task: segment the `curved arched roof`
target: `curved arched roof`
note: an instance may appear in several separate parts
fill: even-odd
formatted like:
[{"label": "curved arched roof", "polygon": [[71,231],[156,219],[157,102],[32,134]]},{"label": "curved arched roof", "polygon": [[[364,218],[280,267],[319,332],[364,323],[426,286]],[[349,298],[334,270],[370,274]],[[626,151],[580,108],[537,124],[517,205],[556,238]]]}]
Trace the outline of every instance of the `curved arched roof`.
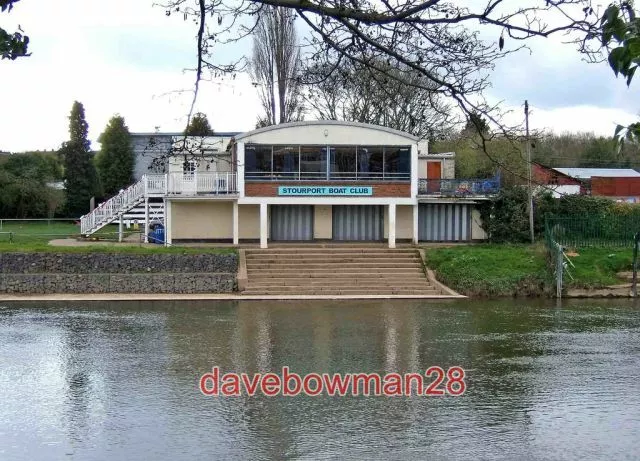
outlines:
[{"label": "curved arched roof", "polygon": [[408,133],[390,128],[372,124],[353,122],[330,120],[318,120],[316,121],[306,121],[292,122],[275,125],[273,125],[243,133],[236,136],[236,141],[240,141],[245,138],[271,131],[282,130],[289,128],[307,126],[330,126],[353,127],[361,128],[389,133],[405,138],[413,142],[417,142],[419,138]]}]

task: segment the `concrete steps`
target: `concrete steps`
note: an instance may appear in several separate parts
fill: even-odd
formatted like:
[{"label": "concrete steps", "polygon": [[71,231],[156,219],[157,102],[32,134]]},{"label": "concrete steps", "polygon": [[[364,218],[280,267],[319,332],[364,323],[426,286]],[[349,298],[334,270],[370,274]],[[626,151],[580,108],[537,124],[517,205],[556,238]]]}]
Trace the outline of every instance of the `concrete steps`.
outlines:
[{"label": "concrete steps", "polygon": [[433,285],[426,276],[419,253],[415,248],[387,249],[378,245],[366,246],[350,245],[331,247],[283,247],[271,249],[245,249],[245,260],[247,272],[247,286],[241,294],[255,296],[295,296],[299,295],[314,296],[352,296],[429,297],[446,296],[439,287]]}]

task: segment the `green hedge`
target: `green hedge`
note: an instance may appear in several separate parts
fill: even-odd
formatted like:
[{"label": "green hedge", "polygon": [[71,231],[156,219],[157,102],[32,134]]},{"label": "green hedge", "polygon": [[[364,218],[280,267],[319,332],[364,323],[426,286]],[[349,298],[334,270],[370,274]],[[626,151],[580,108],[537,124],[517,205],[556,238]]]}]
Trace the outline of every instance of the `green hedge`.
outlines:
[{"label": "green hedge", "polygon": [[[549,219],[556,224],[562,220],[566,223],[574,222],[563,227],[565,233],[572,229],[573,235],[583,235],[603,241],[616,240],[616,245],[626,245],[621,241],[627,239],[629,232],[632,238],[635,232],[640,230],[640,206],[634,204],[618,203],[608,198],[577,195],[570,195],[559,198],[553,198],[550,193],[543,193],[534,197],[534,230],[537,238],[543,237],[545,230],[545,219]],[[517,186],[502,190],[494,199],[481,205],[480,210],[484,229],[488,233],[490,241],[519,243],[529,241],[529,221],[527,207],[528,196],[526,187]]]}]

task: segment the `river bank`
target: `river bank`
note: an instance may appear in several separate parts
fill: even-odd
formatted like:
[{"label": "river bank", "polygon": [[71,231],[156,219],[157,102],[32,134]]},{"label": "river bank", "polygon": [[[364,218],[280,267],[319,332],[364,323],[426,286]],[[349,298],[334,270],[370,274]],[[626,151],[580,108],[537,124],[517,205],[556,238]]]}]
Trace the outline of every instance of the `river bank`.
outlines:
[{"label": "river bank", "polygon": [[116,293],[157,293],[180,294],[203,293],[231,293],[237,290],[236,276],[238,267],[238,255],[234,252],[193,254],[181,253],[151,253],[137,254],[106,252],[62,253],[37,252],[9,252],[0,254],[0,293],[13,294],[40,294],[63,293],[69,294]]},{"label": "river bank", "polygon": [[[11,295],[51,294],[56,293],[79,294],[157,293],[172,294],[219,293],[238,294],[237,274],[239,265],[239,256],[234,248],[201,248],[120,246],[115,244],[110,246],[48,247],[44,251],[24,244],[19,252],[0,252],[0,293]],[[434,272],[438,281],[465,296],[479,298],[506,297],[553,297],[555,293],[555,282],[547,261],[547,254],[543,245],[513,245],[482,244],[440,247],[428,246],[423,247],[426,266]],[[565,276],[564,297],[628,297],[630,293],[629,271],[632,267],[632,248],[582,248],[571,250],[571,263]]]},{"label": "river bank", "polygon": [[[531,245],[490,244],[472,245],[463,245],[444,248],[425,248],[426,265],[434,271],[438,280],[462,294],[471,297],[551,297],[555,295],[555,282],[547,261],[547,253],[542,243]],[[629,296],[630,286],[628,280],[618,274],[632,269],[632,248],[577,248],[570,251],[570,260],[574,267],[569,265],[564,279],[565,295],[569,297],[594,297]]]}]

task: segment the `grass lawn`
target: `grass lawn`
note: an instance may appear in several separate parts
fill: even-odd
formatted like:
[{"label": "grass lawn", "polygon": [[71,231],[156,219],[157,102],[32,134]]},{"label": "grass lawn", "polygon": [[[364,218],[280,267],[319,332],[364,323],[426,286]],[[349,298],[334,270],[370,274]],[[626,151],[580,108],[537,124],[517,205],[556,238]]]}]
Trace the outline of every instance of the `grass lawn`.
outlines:
[{"label": "grass lawn", "polygon": [[[439,280],[461,293],[471,296],[515,296],[541,295],[553,292],[554,282],[552,272],[546,261],[546,250],[542,244],[528,245],[514,245],[483,244],[459,246],[446,248],[426,248],[427,265],[435,271]],[[565,275],[565,286],[580,288],[597,288],[625,282],[616,277],[617,271],[631,270],[632,258],[632,248],[618,249],[584,248],[575,250],[578,255],[570,258],[576,268],[568,267],[573,279]]]},{"label": "grass lawn", "polygon": [[[70,222],[57,222],[53,221],[49,224],[45,222],[23,222],[3,221],[1,232],[13,232],[13,243],[9,242],[9,235],[0,233],[0,252],[33,252],[84,253],[97,252],[120,253],[149,254],[191,254],[214,253],[232,253],[237,251],[233,248],[219,248],[165,247],[161,245],[155,245],[151,247],[139,245],[95,245],[72,247],[51,246],[47,243],[53,239],[76,238],[80,232],[80,226]],[[92,235],[99,240],[110,240],[117,242],[118,225],[109,225]],[[132,233],[125,230],[125,237]]]},{"label": "grass lawn", "polygon": [[468,245],[444,248],[426,248],[426,265],[435,271],[438,279],[455,290],[469,296],[508,296],[541,294],[544,290],[545,283],[550,276],[546,264],[544,247],[537,245],[508,245],[483,244],[479,245]]},{"label": "grass lawn", "polygon": [[575,267],[568,266],[568,270],[575,280],[565,274],[564,283],[568,286],[579,288],[598,288],[609,285],[613,285],[628,282],[617,277],[616,273],[622,271],[632,271],[632,266],[633,248],[584,248],[573,250],[579,255],[574,257],[569,257]]}]

